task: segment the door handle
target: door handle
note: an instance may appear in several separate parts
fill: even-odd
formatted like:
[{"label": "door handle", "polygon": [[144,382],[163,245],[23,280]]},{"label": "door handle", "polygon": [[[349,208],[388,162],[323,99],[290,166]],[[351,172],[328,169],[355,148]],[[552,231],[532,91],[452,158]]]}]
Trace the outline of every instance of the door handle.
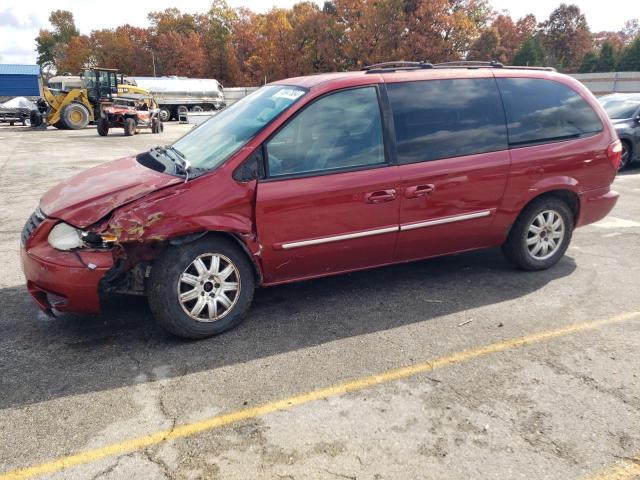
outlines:
[{"label": "door handle", "polygon": [[396,198],[396,189],[389,189],[387,190],[383,190],[372,192],[365,194],[365,201],[368,203],[381,203],[391,201]]},{"label": "door handle", "polygon": [[432,184],[425,184],[421,185],[417,185],[408,187],[405,190],[405,196],[408,198],[416,198],[425,196],[430,195],[435,191],[435,186]]}]

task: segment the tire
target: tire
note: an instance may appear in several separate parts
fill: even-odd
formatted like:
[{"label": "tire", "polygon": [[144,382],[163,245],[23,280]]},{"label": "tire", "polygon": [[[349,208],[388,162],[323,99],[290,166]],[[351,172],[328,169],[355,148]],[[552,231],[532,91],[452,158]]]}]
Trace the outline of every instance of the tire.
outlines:
[{"label": "tire", "polygon": [[38,111],[35,110],[30,112],[30,118],[31,126],[33,127],[37,127],[41,125],[42,123],[42,114]]},{"label": "tire", "polygon": [[154,118],[152,121],[152,133],[157,134],[161,133],[163,130],[163,123],[158,118]]},{"label": "tire", "polygon": [[197,105],[192,108],[193,113],[194,112],[203,112],[204,110],[202,106],[198,105]]},{"label": "tire", "polygon": [[632,148],[628,141],[622,141],[622,149],[621,160],[618,171],[621,171],[628,167],[631,162]]},{"label": "tire", "polygon": [[22,119],[22,125],[27,127],[31,127],[31,122],[30,117],[27,117]]},{"label": "tire", "polygon": [[124,135],[127,136],[132,136],[135,134],[136,128],[136,121],[132,118],[126,118],[124,122]]},{"label": "tire", "polygon": [[100,119],[97,125],[97,131],[100,136],[107,136],[109,131],[109,122],[103,119]]},{"label": "tire", "polygon": [[[557,263],[564,254],[570,243],[574,226],[574,218],[573,213],[567,204],[562,200],[556,197],[548,196],[532,201],[520,214],[512,228],[506,241],[502,247],[503,252],[509,261],[524,270],[535,271],[548,269]],[[534,233],[535,228],[542,228],[542,232]],[[560,224],[560,228],[554,228],[555,224]],[[534,252],[537,248],[541,248],[538,252]]]},{"label": "tire", "polygon": [[77,130],[85,128],[89,122],[89,111],[85,106],[77,102],[72,102],[64,107],[61,113],[61,121],[68,129]]},{"label": "tire", "polygon": [[[252,302],[255,286],[254,270],[245,253],[231,240],[219,237],[206,237],[195,242],[179,246],[170,246],[154,263],[149,281],[148,300],[152,313],[161,326],[173,334],[187,339],[199,339],[216,335],[237,325],[243,320]],[[209,281],[210,272],[199,274],[195,266],[196,259],[202,259],[205,269],[214,269],[211,255],[219,257],[219,272],[224,271],[233,264],[232,273],[226,278],[237,285],[237,290],[225,293],[227,300],[231,302],[231,306],[225,306],[216,293],[216,288],[223,289],[223,282],[218,276]],[[193,297],[181,303],[179,293],[192,293]],[[186,273],[190,276],[188,282],[180,281]],[[208,320],[212,313],[220,316],[216,320]],[[196,312],[199,321],[186,311]],[[205,284],[200,283],[199,277],[204,277]]]},{"label": "tire", "polygon": [[164,107],[162,107],[159,112],[158,115],[161,121],[169,121],[171,118],[171,112],[168,108]]},{"label": "tire", "polygon": [[177,116],[179,117],[180,114],[185,114],[189,111],[188,107],[184,105],[180,105],[177,109]]}]

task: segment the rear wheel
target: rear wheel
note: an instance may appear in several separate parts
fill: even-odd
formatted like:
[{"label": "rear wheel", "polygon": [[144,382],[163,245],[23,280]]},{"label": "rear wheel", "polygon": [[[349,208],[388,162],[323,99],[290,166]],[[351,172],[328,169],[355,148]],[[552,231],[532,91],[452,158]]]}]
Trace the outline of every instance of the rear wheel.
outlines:
[{"label": "rear wheel", "polygon": [[530,203],[521,213],[511,230],[507,240],[502,248],[506,257],[517,266],[526,270],[544,270],[556,264],[564,254],[570,242],[574,225],[572,212],[565,202],[555,197],[543,197]]},{"label": "rear wheel", "polygon": [[171,112],[168,108],[164,107],[162,107],[159,112],[158,115],[161,121],[169,121],[171,118]]},{"label": "rear wheel", "polygon": [[135,134],[136,128],[136,121],[132,118],[126,118],[124,122],[124,135],[127,136],[131,136]]},{"label": "rear wheel", "polygon": [[237,325],[242,321],[252,302],[255,285],[254,273],[249,259],[232,241],[225,238],[204,238],[196,242],[178,247],[169,247],[153,265],[150,281],[148,298],[151,310],[154,316],[165,329],[178,336],[194,339],[208,337],[222,332]]},{"label": "rear wheel", "polygon": [[193,113],[194,112],[203,112],[204,110],[202,106],[198,105],[197,105],[192,108]]},{"label": "rear wheel", "polygon": [[67,128],[76,130],[85,128],[89,122],[89,111],[85,106],[77,102],[72,102],[64,107],[61,113],[61,121]]},{"label": "rear wheel", "polygon": [[97,131],[100,136],[107,136],[109,131],[109,125],[108,121],[104,119],[100,119],[100,120],[97,125]]}]

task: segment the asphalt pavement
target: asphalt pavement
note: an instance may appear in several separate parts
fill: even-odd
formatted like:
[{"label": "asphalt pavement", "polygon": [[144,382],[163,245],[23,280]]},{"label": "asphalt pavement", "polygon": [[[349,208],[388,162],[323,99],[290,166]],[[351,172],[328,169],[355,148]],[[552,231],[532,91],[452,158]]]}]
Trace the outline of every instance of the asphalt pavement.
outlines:
[{"label": "asphalt pavement", "polygon": [[567,254],[556,267],[544,272],[520,272],[507,263],[497,249],[470,253],[259,290],[248,320],[233,331],[196,343],[173,338],[154,323],[144,297],[114,297],[99,316],[65,315],[53,321],[39,312],[26,291],[18,257],[20,229],[44,192],[59,181],[87,167],[174,140],[191,127],[170,122],[161,136],[146,132],[129,138],[117,132],[102,139],[92,127],[83,131],[37,130],[0,126],[0,462],[0,480],[31,478],[72,479],[218,479],[517,479],[640,478],[640,211],[640,167],[619,175],[614,187],[622,196],[608,219],[577,230]]}]

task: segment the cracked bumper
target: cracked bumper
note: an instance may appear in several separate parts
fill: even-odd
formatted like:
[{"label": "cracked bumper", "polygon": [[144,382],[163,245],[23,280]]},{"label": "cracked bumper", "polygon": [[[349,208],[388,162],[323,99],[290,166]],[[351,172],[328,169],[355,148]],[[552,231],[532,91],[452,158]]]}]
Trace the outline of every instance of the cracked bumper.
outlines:
[{"label": "cracked bumper", "polygon": [[20,253],[23,272],[27,281],[27,287],[30,294],[41,309],[46,311],[52,309],[64,312],[91,313],[100,312],[99,285],[100,281],[113,264],[111,252],[63,252],[55,250],[47,244],[28,249],[23,246]]}]

